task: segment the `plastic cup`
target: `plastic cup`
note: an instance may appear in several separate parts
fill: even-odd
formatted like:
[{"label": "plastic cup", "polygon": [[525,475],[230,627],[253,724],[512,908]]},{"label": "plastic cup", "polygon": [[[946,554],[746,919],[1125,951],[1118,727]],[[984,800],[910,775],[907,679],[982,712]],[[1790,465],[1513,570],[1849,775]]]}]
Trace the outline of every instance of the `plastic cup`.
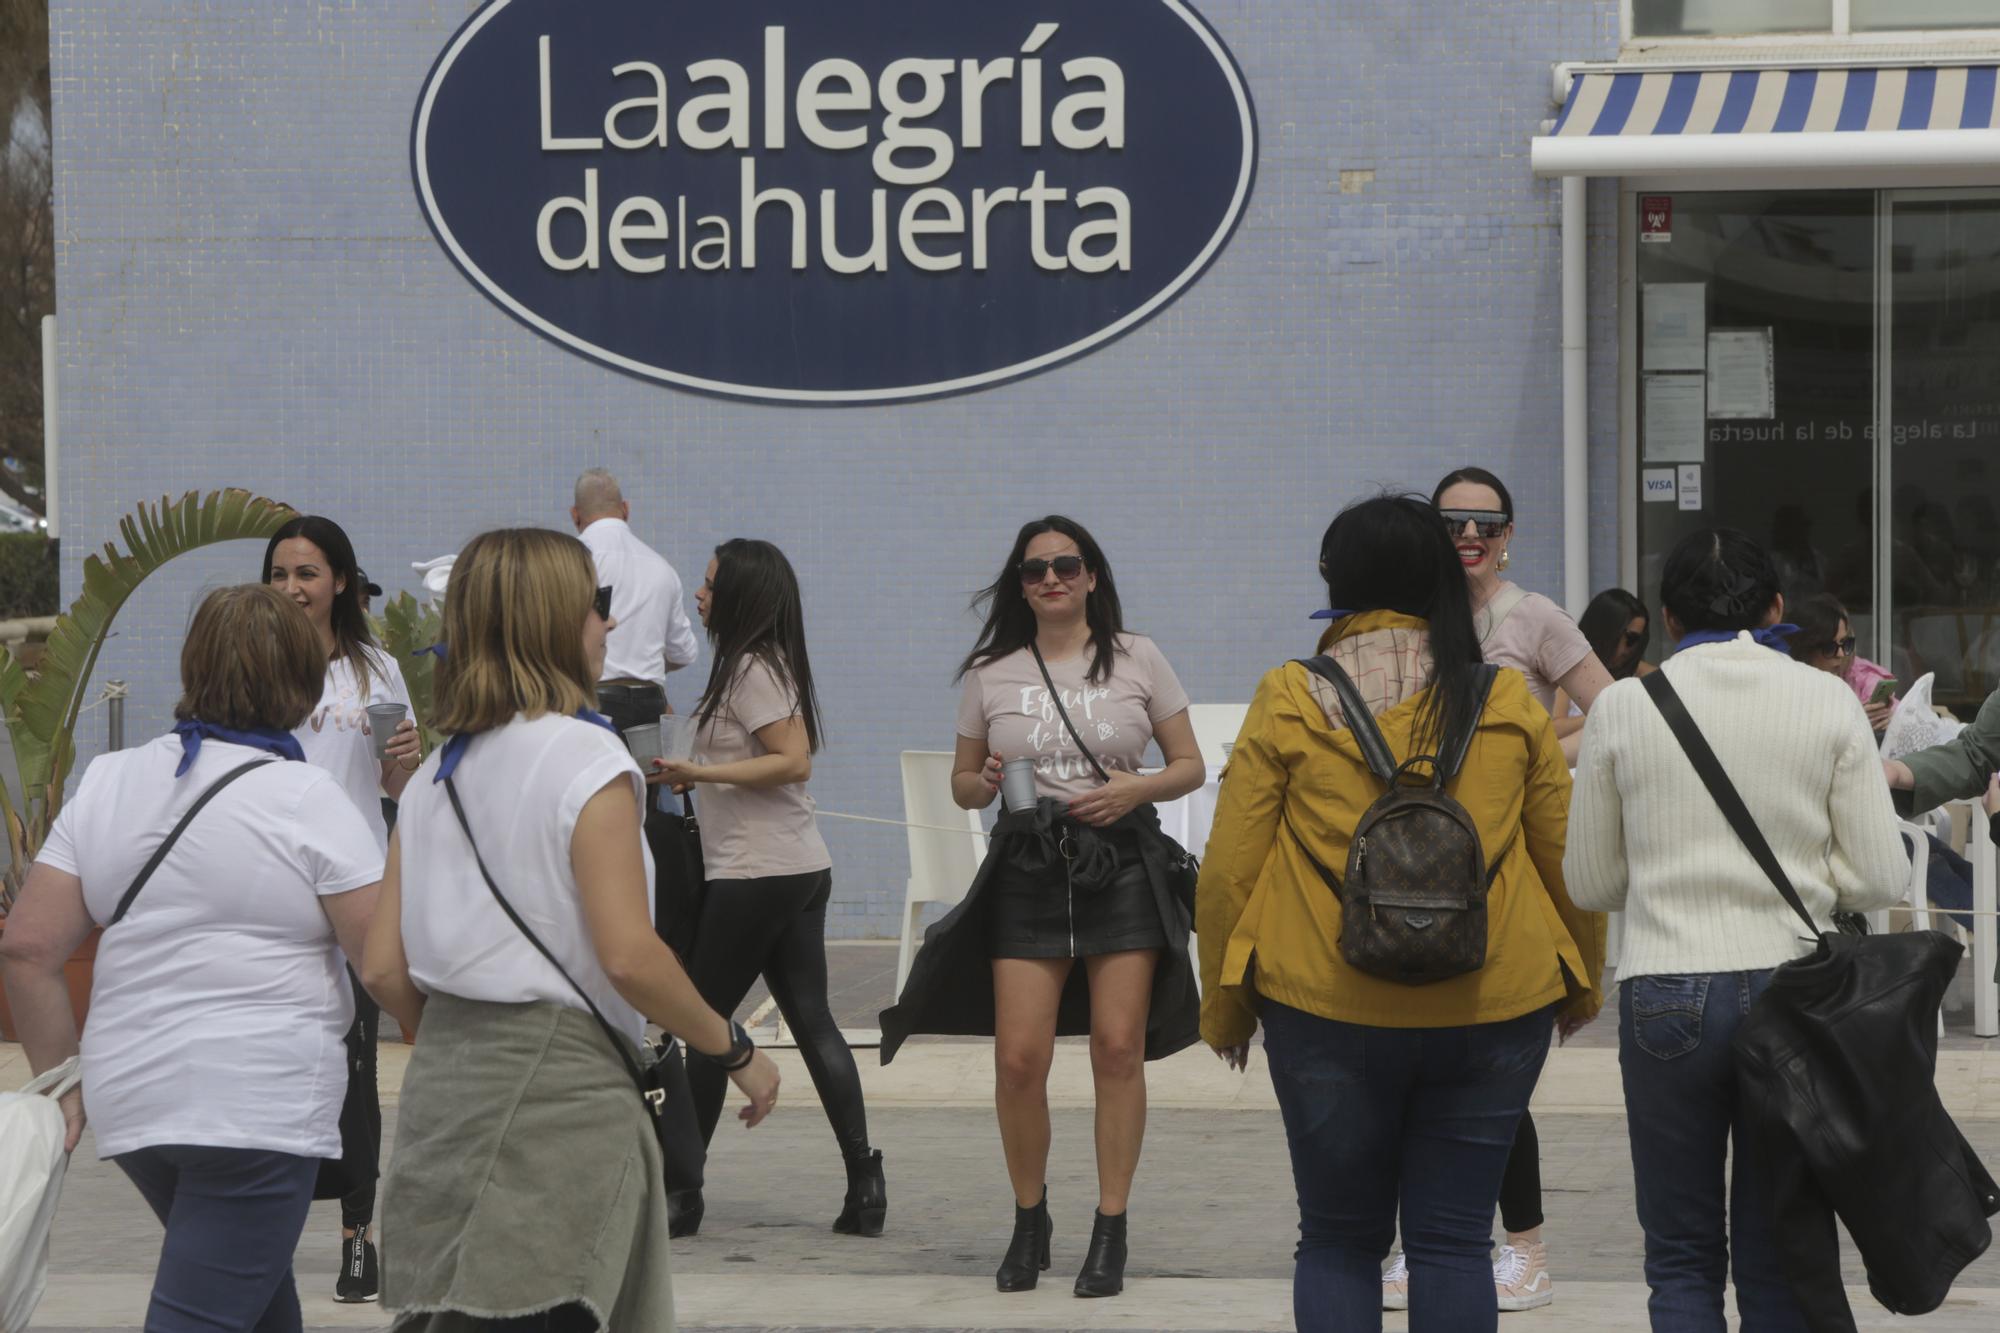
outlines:
[{"label": "plastic cup", "polygon": [[397,728],[407,713],[406,705],[394,702],[368,704],[366,711],[371,737],[372,752],[378,763],[388,758],[387,747]]},{"label": "plastic cup", "polygon": [[652,760],[662,758],[661,728],[658,722],[650,722],[624,729],[622,733],[631,754],[642,770],[650,772]]},{"label": "plastic cup", "polygon": [[1031,757],[1017,757],[1003,762],[1002,797],[1005,808],[1011,811],[1029,810],[1035,808],[1037,797],[1035,774],[1036,761]]},{"label": "plastic cup", "polygon": [[669,715],[661,718],[659,724],[662,758],[670,761],[683,762],[691,758],[698,728],[695,717],[682,715]]}]

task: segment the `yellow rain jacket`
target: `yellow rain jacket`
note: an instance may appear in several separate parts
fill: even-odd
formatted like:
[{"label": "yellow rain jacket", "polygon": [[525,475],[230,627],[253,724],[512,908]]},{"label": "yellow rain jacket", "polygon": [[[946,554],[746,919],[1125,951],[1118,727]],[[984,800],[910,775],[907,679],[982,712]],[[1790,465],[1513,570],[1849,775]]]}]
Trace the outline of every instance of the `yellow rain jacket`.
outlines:
[{"label": "yellow rain jacket", "polygon": [[[1474,972],[1433,984],[1412,987],[1355,971],[1340,956],[1341,904],[1306,855],[1343,877],[1353,830],[1383,788],[1368,770],[1352,732],[1329,722],[1304,667],[1289,663],[1264,675],[1229,760],[1198,885],[1196,911],[1202,990],[1201,1036],[1217,1048],[1244,1042],[1256,1031],[1258,995],[1330,1020],[1392,1028],[1441,1027],[1503,1021],[1566,1000],[1563,1015],[1587,1020],[1600,1008],[1606,918],[1575,907],[1561,877],[1571,780],[1549,717],[1514,670],[1501,669],[1452,794],[1472,815],[1488,860],[1503,858],[1489,891],[1487,962]],[[1427,694],[1424,689],[1381,712],[1377,723],[1398,759],[1411,757],[1411,726]],[[1379,629],[1427,629],[1423,620],[1379,610],[1335,621],[1320,645]]]}]

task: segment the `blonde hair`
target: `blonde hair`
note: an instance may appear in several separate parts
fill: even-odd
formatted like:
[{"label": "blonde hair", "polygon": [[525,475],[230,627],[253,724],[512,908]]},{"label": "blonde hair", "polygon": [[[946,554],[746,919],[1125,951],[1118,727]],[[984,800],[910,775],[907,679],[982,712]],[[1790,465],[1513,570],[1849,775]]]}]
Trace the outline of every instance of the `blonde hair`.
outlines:
[{"label": "blonde hair", "polygon": [[437,668],[435,728],[446,733],[469,734],[499,728],[519,713],[571,715],[595,704],[595,682],[583,648],[582,634],[596,587],[596,572],[587,548],[573,536],[534,527],[484,532],[462,549],[451,569],[443,609],[444,658]]},{"label": "blonde hair", "polygon": [[321,698],[326,666],[320,641],[305,613],[291,600],[267,584],[244,584],[215,590],[202,601],[193,618],[181,651],[180,666],[183,692],[173,711],[177,720],[197,720],[241,730],[261,728],[291,731],[303,724]]}]

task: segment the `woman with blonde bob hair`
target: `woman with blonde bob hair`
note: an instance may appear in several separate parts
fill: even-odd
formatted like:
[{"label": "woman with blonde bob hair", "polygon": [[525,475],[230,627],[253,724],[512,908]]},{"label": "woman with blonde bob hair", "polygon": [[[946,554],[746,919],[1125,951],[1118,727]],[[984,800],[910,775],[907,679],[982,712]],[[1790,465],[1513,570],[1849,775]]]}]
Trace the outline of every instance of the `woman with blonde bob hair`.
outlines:
[{"label": "woman with blonde bob hair", "polygon": [[331,774],[308,763],[292,733],[318,701],[326,660],[307,617],[275,588],[251,585],[218,589],[201,602],[181,651],[182,694],[173,731],[144,745],[95,758],[55,822],[0,938],[0,966],[30,1064],[38,1073],[78,1055],[79,1039],[63,965],[94,925],[103,924],[81,1054],[82,1087],[62,1099],[73,1150],[89,1117],[99,1156],[119,1165],[166,1228],[145,1327],[162,1330],[236,1328],[291,1333],[303,1322],[291,1268],[322,1159],[340,1157],[339,1115],[348,1072],[342,1041],[355,1012],[343,954],[358,958],[375,900],[382,859],[366,822]]},{"label": "woman with blonde bob hair", "polygon": [[779,1075],[738,1026],[708,1008],[651,925],[651,860],[640,832],[644,779],[616,732],[590,708],[605,649],[611,588],[597,587],[588,551],[573,537],[536,528],[483,533],[460,552],[446,591],[435,725],[450,736],[405,789],[363,973],[369,989],[408,1032],[423,1028],[403,1085],[397,1144],[386,1176],[384,1222],[397,1245],[384,1264],[384,1297],[402,1330],[671,1328],[666,1196],[659,1147],[616,1041],[635,1057],[648,1018],[686,1042],[694,1057],[718,1061],[750,1100],[739,1117],[753,1126],[774,1106]]}]

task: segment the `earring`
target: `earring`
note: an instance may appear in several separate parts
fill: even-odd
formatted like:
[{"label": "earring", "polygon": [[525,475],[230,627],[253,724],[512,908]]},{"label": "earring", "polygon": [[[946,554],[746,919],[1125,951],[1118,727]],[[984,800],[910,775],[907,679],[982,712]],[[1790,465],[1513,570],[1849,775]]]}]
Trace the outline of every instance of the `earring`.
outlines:
[{"label": "earring", "polygon": [[1497,563],[1497,568],[1503,572],[1509,567],[1510,561],[1510,550],[1504,547]]}]

